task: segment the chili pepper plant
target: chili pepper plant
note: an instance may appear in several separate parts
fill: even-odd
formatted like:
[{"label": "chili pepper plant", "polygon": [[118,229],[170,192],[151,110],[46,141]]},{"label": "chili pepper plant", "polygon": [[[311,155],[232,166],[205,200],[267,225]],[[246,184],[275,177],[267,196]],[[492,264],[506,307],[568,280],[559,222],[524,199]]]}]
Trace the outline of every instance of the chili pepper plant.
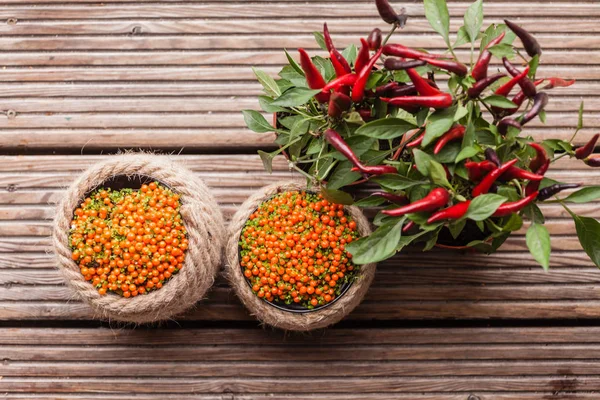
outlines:
[{"label": "chili pepper plant", "polygon": [[[594,219],[573,214],[567,203],[585,203],[600,198],[600,186],[586,187],[566,195],[560,191],[578,188],[578,184],[559,182],[544,176],[553,163],[564,157],[579,159],[592,167],[600,167],[600,157],[592,154],[598,138],[594,136],[587,145],[576,149],[573,143],[583,126],[583,102],[580,108],[578,125],[570,140],[547,138],[537,142],[527,131],[526,125],[537,119],[545,124],[549,89],[573,85],[573,80],[536,76],[543,52],[536,38],[515,22],[506,20],[483,29],[483,0],[478,0],[469,6],[456,36],[450,36],[448,8],[444,0],[424,0],[425,14],[433,29],[441,35],[447,47],[447,51],[434,54],[415,48],[394,37],[395,31],[405,25],[407,17],[403,9],[398,14],[386,0],[376,0],[377,10],[390,28],[385,37],[377,27],[361,43],[338,50],[327,27],[314,35],[321,52],[311,58],[306,50],[299,49],[297,59],[286,51],[287,61],[276,80],[259,70],[254,71],[266,93],[258,99],[264,112],[276,114],[275,125],[271,126],[260,112],[248,110],[243,113],[248,127],[255,132],[276,132],[279,149],[271,153],[259,152],[267,170],[271,170],[271,159],[282,153],[288,158],[290,167],[302,174],[330,200],[347,205],[355,201],[347,189],[351,186],[368,182],[367,188],[378,186],[376,191],[356,202],[359,207],[382,207],[373,222],[379,227],[372,235],[350,243],[346,247],[357,264],[382,261],[412,243],[423,243],[425,251],[437,246],[458,244],[488,253],[495,252],[513,232],[522,229],[524,219],[528,220],[526,242],[533,256],[544,268],[548,268],[551,248],[550,239],[539,203],[559,203],[573,217],[581,244],[594,263],[600,267],[600,223]],[[458,57],[456,48],[470,49],[470,55]]]}]

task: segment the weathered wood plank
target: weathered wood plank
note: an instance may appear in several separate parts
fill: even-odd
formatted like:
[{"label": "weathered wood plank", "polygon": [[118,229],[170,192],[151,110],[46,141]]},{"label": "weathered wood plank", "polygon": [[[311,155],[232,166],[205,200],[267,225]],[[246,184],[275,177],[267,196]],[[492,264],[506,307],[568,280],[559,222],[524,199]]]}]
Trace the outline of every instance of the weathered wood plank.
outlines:
[{"label": "weathered wood plank", "polygon": [[[98,6],[94,4],[68,5],[51,5],[44,7],[37,7],[16,5],[3,7],[0,11],[0,19],[16,18],[24,20],[41,19],[45,20],[64,19],[117,19],[142,18],[146,19],[161,18],[218,18],[222,19],[233,18],[277,18],[290,13],[289,5],[282,3],[256,3],[249,7],[240,8],[238,4],[226,4],[212,3],[202,4],[190,3],[185,5],[171,4],[116,5],[106,5]],[[600,15],[600,7],[594,3],[573,3],[569,2],[551,3],[536,1],[528,3],[529,7],[521,7],[521,2],[491,3],[486,8],[487,17],[562,17],[566,16],[591,18]],[[293,18],[319,19],[320,21],[329,19],[362,16],[372,18],[377,17],[377,11],[372,4],[365,2],[356,3],[349,7],[337,7],[335,2],[313,2],[301,7],[294,8]],[[449,13],[455,17],[462,17],[470,2],[449,3]],[[410,3],[405,5],[408,15],[424,17],[424,11],[422,4]]]}]

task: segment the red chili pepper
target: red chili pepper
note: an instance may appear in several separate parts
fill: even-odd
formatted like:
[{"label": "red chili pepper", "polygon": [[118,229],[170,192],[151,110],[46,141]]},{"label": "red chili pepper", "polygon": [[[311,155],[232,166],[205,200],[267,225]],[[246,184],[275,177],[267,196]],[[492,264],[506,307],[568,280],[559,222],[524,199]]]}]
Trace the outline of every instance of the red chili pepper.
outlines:
[{"label": "red chili pepper", "polygon": [[408,203],[409,201],[406,195],[399,195],[381,191],[376,191],[371,194],[372,196],[381,197],[393,203],[399,204],[403,205]]},{"label": "red chili pepper", "polygon": [[[551,89],[557,87],[568,87],[572,85],[577,81],[573,80],[565,80],[561,78],[555,77],[545,79],[549,81],[548,85],[545,86],[541,89]],[[545,80],[540,80],[543,81]],[[536,84],[537,86],[537,81]]]},{"label": "red chili pepper", "polygon": [[[301,66],[304,72],[309,88],[314,89],[322,89],[326,84],[326,83],[320,72],[314,64],[307,53],[304,49],[299,49],[301,64]],[[318,93],[315,97],[321,103],[329,101],[329,93]]]},{"label": "red chili pepper", "polygon": [[518,201],[512,202],[508,202],[501,205],[492,216],[495,217],[503,217],[518,212],[531,203],[535,200],[538,195],[537,191],[533,193]]},{"label": "red chili pepper", "polygon": [[[536,92],[536,85],[527,77],[525,77],[518,82],[518,83],[525,95],[529,98],[535,97]],[[518,76],[521,72],[506,58],[508,57],[503,57],[503,63],[508,72],[514,77]]]},{"label": "red chili pepper", "polygon": [[337,89],[342,86],[350,86],[354,85],[357,79],[357,75],[353,73],[352,74],[348,74],[335,79],[326,84],[322,89],[322,92],[326,93],[333,89]]},{"label": "red chili pepper", "polygon": [[490,42],[481,53],[477,61],[472,70],[471,75],[477,81],[486,78],[489,65],[492,56],[488,49],[493,46],[498,44],[506,37],[504,32]]},{"label": "red chili pepper", "polygon": [[594,157],[589,157],[584,160],[584,163],[589,166],[592,167],[600,167],[600,157],[596,156],[592,156]]},{"label": "red chili pepper", "polygon": [[499,73],[489,77],[481,79],[474,84],[467,92],[470,98],[477,98],[483,91],[494,83],[498,80],[506,76],[507,74]]},{"label": "red chili pepper", "polygon": [[468,72],[467,66],[459,62],[444,60],[437,59],[428,57],[423,57],[420,59],[425,61],[429,64],[434,66],[454,73],[460,76],[466,76]]},{"label": "red chili pepper", "polygon": [[352,101],[350,97],[342,93],[335,92],[331,95],[329,103],[328,114],[330,117],[337,118],[341,116],[344,112],[349,110],[352,105]]},{"label": "red chili pepper", "polygon": [[[527,97],[524,92],[525,91],[521,90],[513,97],[512,102],[516,104],[518,106],[512,109],[505,109],[503,113],[505,115],[511,115],[515,113],[516,113]],[[544,81],[544,79],[540,79],[533,82],[536,87]]]},{"label": "red chili pepper", "polygon": [[415,222],[414,221],[410,221],[402,228],[402,232],[405,233],[406,233],[415,226]]},{"label": "red chili pepper", "polygon": [[469,180],[474,182],[478,181],[488,173],[492,171],[498,167],[492,162],[488,160],[479,162],[466,162],[465,167],[467,168]]},{"label": "red chili pepper", "polygon": [[411,148],[420,146],[423,141],[425,134],[425,132],[424,132],[417,137],[417,138],[410,142],[406,144],[407,149],[408,148]]},{"label": "red chili pepper", "polygon": [[446,189],[440,188],[435,188],[425,197],[408,205],[392,210],[383,210],[382,213],[388,215],[396,217],[402,216],[406,214],[421,212],[429,212],[434,211],[446,205],[450,198],[450,194]]},{"label": "red chili pepper", "polygon": [[416,59],[420,59],[424,57],[431,58],[446,58],[446,56],[427,53],[422,51],[410,48],[400,44],[388,44],[383,47],[383,54],[387,56],[394,56],[403,58]]},{"label": "red chili pepper", "polygon": [[452,106],[453,100],[452,96],[447,93],[442,93],[434,96],[410,96],[390,98],[381,98],[381,100],[398,107],[405,108],[414,106],[429,107],[440,109],[448,108]]},{"label": "red chili pepper", "polygon": [[359,102],[363,99],[364,95],[364,91],[369,77],[375,64],[381,56],[383,50],[379,49],[376,53],[363,68],[359,73],[355,84],[352,91],[352,100],[355,102]]},{"label": "red chili pepper", "polygon": [[442,94],[440,90],[433,87],[422,77],[419,74],[415,69],[408,69],[406,71],[408,75],[415,87],[418,93],[423,96],[436,96]]},{"label": "red chili pepper", "polygon": [[360,73],[369,62],[370,58],[369,46],[365,39],[361,38],[362,47],[359,51],[354,65],[355,67],[355,71],[357,74]]},{"label": "red chili pepper", "polygon": [[547,94],[544,92],[538,92],[534,98],[532,107],[523,117],[520,123],[524,125],[529,122],[537,116],[544,109],[547,104],[549,99]]},{"label": "red chili pepper", "polygon": [[564,190],[577,188],[581,186],[580,184],[555,184],[544,188],[539,191],[537,198],[538,201],[544,201]]},{"label": "red chili pepper", "polygon": [[442,135],[438,140],[435,145],[434,150],[434,154],[438,154],[449,142],[463,138],[465,133],[466,128],[461,125],[457,125]]},{"label": "red chili pepper", "polygon": [[528,143],[536,152],[536,157],[530,160],[529,169],[532,171],[536,171],[544,165],[548,159],[547,153],[543,146],[537,143]]},{"label": "red chili pepper", "polygon": [[[525,194],[528,196],[537,191],[538,191],[541,181],[530,181],[526,187]],[[547,158],[546,162],[535,171],[537,175],[539,175],[544,176],[547,171],[548,170],[552,160],[548,159]]]},{"label": "red chili pepper", "polygon": [[385,68],[389,70],[405,70],[421,66],[426,65],[426,62],[422,60],[411,60],[407,61],[398,58],[388,57],[384,62]]},{"label": "red chili pepper", "polygon": [[378,165],[374,166],[368,166],[354,167],[350,170],[354,172],[359,171],[364,174],[375,175],[394,174],[398,172],[397,168],[390,165]]},{"label": "red chili pepper", "polygon": [[[337,50],[334,49],[330,51],[330,59],[334,68],[337,77],[341,77],[350,73],[351,71],[350,67],[347,62],[343,57]],[[345,65],[341,61],[342,59],[345,63]]]},{"label": "red chili pepper", "polygon": [[504,118],[499,122],[497,127],[499,132],[502,136],[506,135],[507,131],[508,131],[508,127],[513,127],[520,130],[522,129],[522,125],[517,121],[515,119],[509,118]]},{"label": "red chili pepper", "polygon": [[378,50],[381,46],[382,40],[382,31],[378,28],[376,28],[372,30],[367,39],[367,41],[370,50],[374,51]]},{"label": "red chili pepper", "polygon": [[497,179],[501,176],[511,167],[515,165],[518,161],[518,159],[514,159],[506,163],[495,169],[485,176],[481,182],[473,189],[472,194],[473,197],[476,197],[482,194],[488,193],[488,192]]},{"label": "red chili pepper", "polygon": [[509,28],[519,37],[526,51],[530,57],[534,57],[536,55],[542,55],[542,50],[539,44],[535,38],[526,30],[518,25],[512,22],[505,19],[504,21]]},{"label": "red chili pepper", "polygon": [[595,134],[588,142],[587,144],[579,148],[575,151],[575,157],[578,159],[584,159],[590,156],[593,152],[595,148],[595,146],[600,136],[600,134]]},{"label": "red chili pepper", "polygon": [[506,171],[501,177],[500,179],[507,181],[514,179],[524,180],[539,181],[543,180],[543,176],[513,166]]},{"label": "red chili pepper", "polygon": [[430,217],[427,221],[428,225],[442,220],[456,220],[462,218],[467,212],[471,202],[472,201],[468,200],[463,202],[458,203],[450,207],[437,212]]},{"label": "red chili pepper", "polygon": [[496,94],[502,96],[508,96],[508,95],[514,87],[516,85],[523,79],[527,77],[527,75],[529,72],[529,67],[528,67],[522,72],[514,77],[506,83],[498,88],[495,93]]},{"label": "red chili pepper", "polygon": [[404,86],[400,86],[391,90],[390,91],[389,95],[385,96],[379,96],[382,97],[390,97],[413,96],[418,94],[418,93],[414,85],[406,85]]},{"label": "red chili pepper", "polygon": [[350,147],[343,139],[340,134],[332,129],[328,129],[324,132],[324,136],[327,142],[350,161],[353,165],[357,167],[362,168],[362,164],[354,152]]}]

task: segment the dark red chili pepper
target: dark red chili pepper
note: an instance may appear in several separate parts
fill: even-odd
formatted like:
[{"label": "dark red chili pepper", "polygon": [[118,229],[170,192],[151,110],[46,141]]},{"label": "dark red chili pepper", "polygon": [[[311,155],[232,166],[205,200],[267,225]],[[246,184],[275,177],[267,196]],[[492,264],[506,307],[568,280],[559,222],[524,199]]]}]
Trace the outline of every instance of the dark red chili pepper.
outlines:
[{"label": "dark red chili pepper", "polygon": [[362,164],[354,152],[350,147],[344,140],[340,135],[340,134],[332,129],[327,129],[324,133],[324,137],[329,144],[344,156],[356,167],[362,168]]},{"label": "dark red chili pepper", "polygon": [[484,78],[476,82],[467,92],[470,98],[476,98],[487,88],[500,79],[506,76],[506,74],[500,73]]},{"label": "dark red chili pepper", "polygon": [[398,82],[394,81],[388,83],[387,84],[376,87],[375,92],[375,97],[392,97],[391,94],[392,90],[398,88],[403,87],[405,86],[401,86]]},{"label": "dark red chili pepper", "polygon": [[[403,14],[397,14],[393,8],[389,3],[388,0],[375,0],[376,4],[379,14],[383,20],[385,22],[389,24],[399,24],[400,28],[404,26],[406,20],[405,16],[403,19]],[[404,9],[401,10],[404,11]]]},{"label": "dark red chili pepper", "polygon": [[518,159],[514,159],[489,172],[478,185],[473,189],[472,194],[473,197],[476,197],[482,194],[488,193],[491,187],[495,182],[501,176],[511,167],[515,165],[518,161]]},{"label": "dark red chili pepper", "polygon": [[337,118],[341,116],[344,112],[349,110],[352,105],[352,101],[350,97],[342,93],[338,92],[335,92],[331,95],[329,103],[328,114],[330,117]]},{"label": "dark red chili pepper", "polygon": [[383,54],[387,56],[394,56],[403,58],[416,59],[420,59],[424,57],[431,58],[446,58],[446,56],[427,53],[422,51],[407,47],[403,45],[399,44],[386,44],[383,48]]},{"label": "dark red chili pepper", "polygon": [[382,33],[380,29],[376,28],[372,30],[367,39],[367,41],[370,50],[374,51],[378,50],[381,46],[382,40]]},{"label": "dark red chili pepper", "polygon": [[385,68],[389,70],[405,70],[421,66],[426,65],[426,62],[422,60],[412,60],[406,61],[398,58],[388,57],[384,62]]},{"label": "dark red chili pepper", "polygon": [[577,188],[581,186],[580,184],[555,184],[544,188],[539,191],[537,198],[538,201],[544,201],[564,190],[573,189]]},{"label": "dark red chili pepper", "polygon": [[397,217],[412,213],[423,212],[429,212],[434,211],[446,205],[450,198],[450,194],[446,189],[440,188],[435,188],[426,196],[422,199],[405,206],[391,210],[383,210],[382,213],[388,215]]},{"label": "dark red chili pepper", "polygon": [[456,220],[462,218],[467,212],[471,202],[472,201],[468,200],[463,202],[460,202],[450,207],[437,212],[430,217],[427,221],[428,225],[442,220]]},{"label": "dark red chili pepper", "polygon": [[402,228],[402,232],[405,233],[406,233],[415,226],[415,222],[414,221],[410,221]]},{"label": "dark red chili pepper", "polygon": [[437,141],[434,147],[434,154],[438,154],[449,142],[463,138],[465,133],[466,128],[461,125],[457,125],[442,135]]},{"label": "dark red chili pepper", "polygon": [[522,129],[522,125],[517,121],[515,119],[509,118],[503,118],[498,124],[497,129],[498,127],[498,132],[503,136],[507,133],[508,129],[508,127],[513,127],[520,130]]},{"label": "dark red chili pepper", "polygon": [[495,212],[492,216],[495,217],[503,217],[518,212],[531,203],[535,200],[538,195],[537,191],[529,195],[522,199],[514,202],[508,202],[501,205]]},{"label": "dark red chili pepper", "polygon": [[372,120],[372,112],[370,108],[365,108],[361,109],[358,109],[357,111],[363,120],[365,122],[370,122],[368,121]]},{"label": "dark red chili pepper", "polygon": [[382,191],[376,191],[371,194],[372,196],[381,197],[393,203],[394,203],[402,205],[407,204],[409,201],[407,197],[408,196],[394,194]]},{"label": "dark red chili pepper", "polygon": [[[314,64],[307,53],[304,49],[299,49],[300,56],[301,66],[304,72],[309,88],[314,89],[322,89],[326,84],[326,83],[320,72]],[[329,93],[318,93],[315,97],[321,103],[329,101]]]},{"label": "dark red chili pepper", "polygon": [[491,148],[487,148],[484,152],[486,159],[487,160],[493,163],[496,167],[500,167],[502,163],[500,159],[495,150]]},{"label": "dark red chili pepper", "polygon": [[575,151],[575,157],[578,159],[584,159],[590,156],[593,152],[595,148],[595,146],[600,136],[600,134],[595,134],[588,142],[588,143],[583,146],[579,148]]},{"label": "dark red chili pepper", "polygon": [[542,55],[542,50],[539,44],[535,38],[528,31],[516,24],[512,22],[505,19],[504,21],[509,28],[518,36],[522,43],[526,51],[530,57],[534,57],[536,55]]},{"label": "dark red chili pepper", "polygon": [[364,95],[364,91],[369,77],[375,64],[381,56],[383,50],[379,49],[376,53],[363,68],[358,74],[358,77],[352,91],[352,100],[355,102],[359,102],[363,99]]},{"label": "dark red chili pepper", "polygon": [[508,95],[514,87],[515,85],[519,84],[520,81],[526,78],[528,73],[529,73],[529,68],[528,66],[525,70],[516,76],[515,76],[510,80],[496,90],[495,94],[502,96],[508,96]]},{"label": "dark red chili pepper", "polygon": [[[525,95],[529,98],[534,97],[537,91],[536,86],[528,77],[525,77],[518,82],[518,83]],[[503,63],[508,72],[514,77],[518,76],[521,72],[506,58],[508,57],[503,57]]]},{"label": "dark red chili pepper", "polygon": [[354,66],[355,66],[355,71],[358,75],[369,62],[370,58],[370,54],[368,45],[365,39],[360,38],[362,44],[361,48],[358,53]]},{"label": "dark red chili pepper", "polygon": [[412,148],[420,146],[423,141],[425,134],[425,132],[424,132],[417,137],[417,138],[406,144],[407,149],[408,148]]},{"label": "dark red chili pepper", "polygon": [[418,93],[414,85],[406,85],[404,86],[400,86],[391,90],[388,96],[381,96],[384,97],[390,97],[413,96],[418,94]]},{"label": "dark red chili pepper", "polygon": [[594,157],[589,157],[584,160],[584,163],[589,166],[592,167],[600,167],[600,157],[596,156],[592,156]]},{"label": "dark red chili pepper", "polygon": [[327,24],[328,23],[324,23],[323,30],[324,41],[326,46],[327,51],[332,51],[332,49],[335,49]]},{"label": "dark red chili pepper", "polygon": [[543,180],[543,176],[513,166],[506,171],[501,177],[500,179],[507,181],[514,179],[524,180],[539,181]]},{"label": "dark red chili pepper", "polygon": [[528,143],[536,152],[536,157],[530,160],[529,169],[532,171],[536,171],[544,165],[548,159],[547,153],[543,146],[537,143]]},{"label": "dark red chili pepper", "polygon": [[492,171],[498,167],[490,161],[487,160],[479,162],[466,162],[465,167],[467,168],[469,180],[474,182],[478,181],[488,173]]},{"label": "dark red chili pepper", "polygon": [[336,49],[330,50],[330,59],[334,68],[337,77],[341,77],[350,73],[351,73],[351,69],[348,63],[342,55]]},{"label": "dark red chili pepper", "polygon": [[[557,87],[568,87],[572,85],[577,81],[573,80],[565,80],[561,78],[555,77],[551,78],[546,78],[550,82],[549,83],[541,89],[551,89]],[[545,80],[540,80],[543,81]],[[536,84],[537,86],[537,81]]]},{"label": "dark red chili pepper", "polygon": [[415,87],[418,93],[423,96],[437,96],[443,93],[438,89],[433,87],[422,77],[419,74],[415,69],[408,69],[406,71],[408,75]]},{"label": "dark red chili pepper", "polygon": [[420,59],[425,61],[429,64],[434,66],[454,73],[460,76],[466,76],[468,72],[467,66],[459,62],[438,59],[434,58],[427,57],[423,57]]},{"label": "dark red chili pepper", "polygon": [[[526,187],[525,194],[528,196],[537,191],[538,190],[541,183],[541,181],[530,181]],[[537,175],[539,175],[544,176],[547,171],[548,170],[551,163],[551,159],[547,159],[546,162],[535,171]]]},{"label": "dark red chili pepper", "polygon": [[488,49],[493,46],[499,44],[503,40],[505,36],[504,31],[501,34],[490,42],[481,53],[479,57],[472,70],[471,75],[477,81],[486,78],[489,65],[492,55]]},{"label": "dark red chili pepper", "polygon": [[390,98],[381,98],[381,100],[398,107],[404,108],[413,106],[428,107],[439,109],[449,108],[453,104],[453,99],[451,95],[447,93],[442,93],[434,96],[410,96]]},{"label": "dark red chili pepper", "polygon": [[322,88],[322,92],[327,92],[333,89],[337,89],[342,86],[350,86],[354,85],[357,79],[358,78],[356,74],[352,73],[353,74],[348,74],[337,78],[333,80],[328,83]]},{"label": "dark red chili pepper", "polygon": [[522,126],[529,122],[537,116],[538,116],[540,112],[544,109],[548,102],[548,95],[544,92],[538,92],[534,98],[532,107],[523,117],[520,122]]},{"label": "dark red chili pepper", "polygon": [[397,168],[390,165],[385,165],[365,166],[361,165],[360,167],[354,167],[350,170],[355,172],[358,171],[364,174],[374,175],[394,174],[398,172]]}]

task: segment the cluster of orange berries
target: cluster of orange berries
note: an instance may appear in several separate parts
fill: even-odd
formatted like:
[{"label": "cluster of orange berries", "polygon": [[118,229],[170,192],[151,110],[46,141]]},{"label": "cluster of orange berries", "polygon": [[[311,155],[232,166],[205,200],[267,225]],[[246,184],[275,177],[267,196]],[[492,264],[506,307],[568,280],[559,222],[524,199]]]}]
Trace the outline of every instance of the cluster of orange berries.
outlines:
[{"label": "cluster of orange berries", "polygon": [[342,286],[353,279],[358,269],[351,261],[351,255],[345,251],[345,245],[357,239],[356,223],[347,215],[342,205],[330,203],[320,195],[304,192],[291,191],[278,194],[263,203],[248,219],[240,237],[240,262],[244,275],[251,285],[254,293],[259,297],[274,303],[283,303],[289,305],[295,303],[310,309],[332,302],[340,293]]},{"label": "cluster of orange berries", "polygon": [[140,190],[124,189],[115,192],[108,189],[99,189],[86,198],[75,211],[70,233],[70,245],[72,249],[72,259],[79,265],[82,275],[97,288],[99,293],[103,295],[111,291],[126,297],[133,297],[154,290],[160,289],[169,278],[183,267],[188,241],[179,211],[180,205],[179,195],[156,183],[141,186]]}]

